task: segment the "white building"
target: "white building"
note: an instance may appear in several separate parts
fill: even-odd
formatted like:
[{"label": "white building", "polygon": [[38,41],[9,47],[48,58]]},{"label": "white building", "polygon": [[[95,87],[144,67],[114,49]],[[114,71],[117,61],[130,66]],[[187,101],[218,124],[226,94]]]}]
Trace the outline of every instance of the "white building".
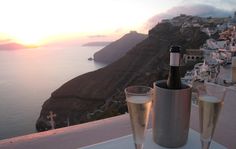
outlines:
[{"label": "white building", "polygon": [[234,24],[235,26],[236,22],[236,12],[235,10],[234,15],[231,21],[231,24]]},{"label": "white building", "polygon": [[227,23],[225,23],[221,25],[219,24],[217,25],[217,29],[221,32],[225,31],[226,30],[228,26]]},{"label": "white building", "polygon": [[202,51],[199,49],[187,49],[186,52],[187,53],[183,55],[184,64],[185,63],[199,61],[203,60],[204,56],[203,58],[203,51]]},{"label": "white building", "polygon": [[164,19],[160,22],[165,23],[170,23],[170,20],[168,19]]},{"label": "white building", "polygon": [[205,33],[209,36],[211,36],[209,29],[206,27],[207,28],[202,28],[201,31]]},{"label": "white building", "polygon": [[217,45],[216,41],[213,39],[208,39],[206,42],[208,48],[212,49],[216,49],[215,50],[221,47],[218,46],[220,45]]},{"label": "white building", "polygon": [[226,48],[227,41],[217,41],[215,42],[218,47],[218,48],[222,49]]},{"label": "white building", "polygon": [[230,51],[235,52],[236,52],[236,43],[232,42],[234,43],[230,44]]}]

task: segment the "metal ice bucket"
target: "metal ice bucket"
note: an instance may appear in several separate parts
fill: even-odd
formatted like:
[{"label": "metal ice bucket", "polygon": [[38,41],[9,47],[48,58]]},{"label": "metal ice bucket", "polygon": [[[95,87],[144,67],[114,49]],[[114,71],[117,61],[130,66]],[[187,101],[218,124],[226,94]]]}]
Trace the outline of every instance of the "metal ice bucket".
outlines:
[{"label": "metal ice bucket", "polygon": [[174,90],[167,89],[166,84],[166,80],[161,80],[154,83],[154,93],[152,119],[153,134],[153,138],[154,142],[162,146],[167,147],[179,147],[185,145],[187,141],[189,128],[189,124],[191,107],[191,91],[192,87],[186,84],[182,84],[182,89]]}]

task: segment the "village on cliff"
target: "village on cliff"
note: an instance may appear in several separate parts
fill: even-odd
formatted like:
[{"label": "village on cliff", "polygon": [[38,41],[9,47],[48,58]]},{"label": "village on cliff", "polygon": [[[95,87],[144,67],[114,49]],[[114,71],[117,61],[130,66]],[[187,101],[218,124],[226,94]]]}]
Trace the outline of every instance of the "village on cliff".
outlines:
[{"label": "village on cliff", "polygon": [[186,52],[182,55],[183,63],[194,62],[200,62],[194,65],[194,69],[186,73],[182,80],[190,84],[193,81],[201,81],[199,82],[208,81],[215,82],[219,83],[223,85],[233,85],[236,81],[236,74],[233,73],[233,69],[236,64],[231,65],[232,73],[231,78],[227,80],[222,79],[218,78],[218,76],[223,68],[220,68],[231,64],[234,59],[233,57],[236,56],[236,12],[234,12],[234,16],[225,18],[213,18],[211,17],[205,18],[194,16],[190,16],[183,14],[170,20],[162,20],[162,24],[168,22],[175,26],[180,26],[181,29],[191,27],[200,27],[201,31],[206,33],[209,37],[203,45],[198,49],[186,49]]}]

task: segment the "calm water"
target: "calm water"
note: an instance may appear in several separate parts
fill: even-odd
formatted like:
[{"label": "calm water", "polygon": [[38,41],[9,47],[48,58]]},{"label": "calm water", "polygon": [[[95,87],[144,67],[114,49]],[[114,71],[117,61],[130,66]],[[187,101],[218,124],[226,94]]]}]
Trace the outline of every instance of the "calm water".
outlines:
[{"label": "calm water", "polygon": [[12,137],[31,133],[35,131],[35,123],[40,113],[41,107],[44,101],[49,98],[51,93],[67,81],[81,74],[98,69],[105,65],[86,60],[102,47],[91,47],[69,46],[66,47],[49,47],[33,49],[29,49],[10,51],[0,51],[0,139]]}]

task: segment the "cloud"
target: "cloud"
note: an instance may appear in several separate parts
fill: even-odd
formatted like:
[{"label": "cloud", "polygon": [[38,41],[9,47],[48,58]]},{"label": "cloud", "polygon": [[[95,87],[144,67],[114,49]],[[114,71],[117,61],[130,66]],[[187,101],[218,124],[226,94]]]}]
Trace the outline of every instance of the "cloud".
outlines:
[{"label": "cloud", "polygon": [[10,39],[0,39],[0,46],[1,44],[5,44],[11,42],[13,41]]},{"label": "cloud", "polygon": [[214,6],[214,7],[228,10],[236,10],[236,1],[234,0],[190,0],[192,1],[186,0],[182,0],[181,4],[182,3],[187,4],[202,4]]},{"label": "cloud", "polygon": [[175,15],[178,15],[182,13],[190,15],[195,15],[203,17],[213,16],[214,17],[223,17],[227,16],[232,15],[232,12],[217,8],[213,6],[207,5],[198,4],[198,5],[181,6],[175,7],[169,10],[167,13]]},{"label": "cloud", "polygon": [[0,50],[13,50],[26,48],[22,45],[17,43],[11,42],[10,43],[0,44]]},{"label": "cloud", "polygon": [[149,19],[145,24],[143,28],[144,32],[146,29],[146,31],[150,29],[163,19],[168,19],[172,18],[181,14],[184,14],[196,16],[206,17],[210,16],[215,17],[226,17],[231,16],[233,15],[233,11],[230,11],[222,9],[217,8],[213,6],[201,4],[196,4],[194,5],[187,5],[177,6],[170,9],[164,13],[158,14]]}]

